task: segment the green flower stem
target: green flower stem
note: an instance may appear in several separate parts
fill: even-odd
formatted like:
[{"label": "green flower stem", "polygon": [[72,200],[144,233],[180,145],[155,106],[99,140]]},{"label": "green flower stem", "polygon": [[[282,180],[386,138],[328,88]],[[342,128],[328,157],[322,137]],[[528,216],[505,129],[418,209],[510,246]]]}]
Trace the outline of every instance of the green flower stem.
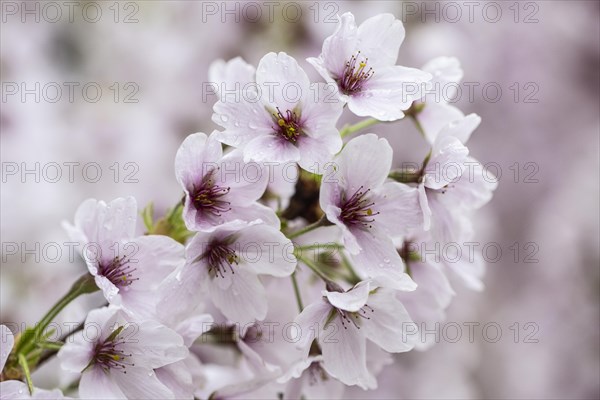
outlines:
[{"label": "green flower stem", "polygon": [[93,275],[87,274],[79,278],[72,286],[68,293],[61,298],[47,313],[33,329],[26,330],[15,348],[15,353],[20,355],[22,354],[26,355],[35,348],[37,339],[46,328],[63,309],[76,298],[83,294],[92,293],[99,290],[95,283]]},{"label": "green flower stem", "polygon": [[414,123],[417,129],[424,139],[425,138],[426,138],[424,130],[422,127],[422,126],[414,114],[409,114],[410,117]]},{"label": "green flower stem", "polygon": [[373,118],[369,118],[352,125],[347,125],[342,128],[340,132],[341,137],[344,138],[356,132],[369,127],[377,124],[382,122],[378,120]]},{"label": "green flower stem", "polygon": [[295,250],[299,251],[320,250],[325,250],[329,249],[338,250],[343,250],[344,246],[340,244],[334,243],[321,243],[323,244],[318,244],[299,246],[295,246]]},{"label": "green flower stem", "polygon": [[350,261],[346,255],[342,254],[342,259],[343,263],[341,263],[345,266],[349,273],[349,281],[354,285],[358,283],[362,280],[358,275],[355,270],[354,270]]},{"label": "green flower stem", "polygon": [[296,255],[299,261],[303,262],[306,265],[320,278],[326,282],[330,282],[332,280],[324,274],[318,267],[317,265],[307,258],[299,255]]},{"label": "green flower stem", "polygon": [[304,308],[301,296],[296,277],[295,272],[291,275],[291,278],[297,303],[299,311],[300,312],[302,312]]},{"label": "green flower stem", "polygon": [[331,224],[324,215],[323,217],[314,223],[306,226],[305,227],[298,230],[287,235],[288,238],[291,239],[298,237],[315,229],[324,226],[331,225]]},{"label": "green flower stem", "polygon": [[18,354],[18,360],[19,364],[21,367],[24,374],[29,391],[29,394],[32,395],[33,393],[33,384],[31,378],[31,376],[26,358],[23,354]]}]

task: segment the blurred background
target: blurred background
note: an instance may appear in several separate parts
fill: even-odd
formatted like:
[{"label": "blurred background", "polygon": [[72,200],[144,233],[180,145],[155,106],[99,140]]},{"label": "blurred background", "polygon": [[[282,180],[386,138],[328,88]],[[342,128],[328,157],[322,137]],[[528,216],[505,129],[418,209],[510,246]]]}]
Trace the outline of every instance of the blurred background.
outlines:
[{"label": "blurred background", "polygon": [[[304,58],[319,55],[323,39],[335,30],[337,13],[352,11],[359,22],[380,12],[392,12],[405,23],[406,33],[398,64],[418,68],[435,56],[455,56],[461,61],[465,75],[455,105],[466,113],[477,112],[484,120],[468,144],[472,154],[501,179],[493,200],[477,214],[477,242],[496,244],[490,251],[484,293],[460,290],[450,307],[447,322],[462,327],[459,341],[449,328],[438,344],[426,351],[403,354],[379,376],[380,388],[371,394],[351,389],[346,396],[360,398],[600,398],[599,114],[600,3],[596,1],[476,2],[329,1],[263,2],[140,1],[136,2],[2,2],[1,36],[1,218],[0,321],[35,322],[84,269],[77,259],[70,260],[61,221],[72,220],[76,207],[89,196],[106,200],[133,194],[141,207],[153,200],[158,216],[182,197],[173,172],[174,155],[181,141],[190,133],[216,129],[210,118],[215,97],[206,93],[207,72],[211,61],[239,56],[255,65],[267,51],[285,51],[297,58],[314,80],[321,80]],[[428,149],[408,119],[372,128],[393,143],[396,163],[422,160]],[[63,317],[66,321],[81,321],[88,304],[72,304]],[[40,371],[39,386],[59,385],[51,370]],[[357,120],[345,113],[343,123]]]}]

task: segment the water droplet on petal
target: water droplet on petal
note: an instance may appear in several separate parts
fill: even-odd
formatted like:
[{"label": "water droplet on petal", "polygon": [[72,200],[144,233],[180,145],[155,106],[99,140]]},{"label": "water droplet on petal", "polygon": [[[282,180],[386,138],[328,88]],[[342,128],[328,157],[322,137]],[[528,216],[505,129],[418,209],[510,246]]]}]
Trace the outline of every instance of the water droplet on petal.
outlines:
[{"label": "water droplet on petal", "polygon": [[150,377],[154,376],[153,375],[153,372],[149,372],[148,375]]},{"label": "water droplet on petal", "polygon": [[220,118],[222,122],[227,122],[228,120],[228,116],[223,114],[219,116],[221,117]]},{"label": "water droplet on petal", "polygon": [[252,129],[256,129],[257,127],[257,126],[254,122],[250,122],[248,125],[249,128]]},{"label": "water droplet on petal", "polygon": [[391,260],[389,258],[385,258],[383,259],[384,263],[385,263],[389,264]]}]

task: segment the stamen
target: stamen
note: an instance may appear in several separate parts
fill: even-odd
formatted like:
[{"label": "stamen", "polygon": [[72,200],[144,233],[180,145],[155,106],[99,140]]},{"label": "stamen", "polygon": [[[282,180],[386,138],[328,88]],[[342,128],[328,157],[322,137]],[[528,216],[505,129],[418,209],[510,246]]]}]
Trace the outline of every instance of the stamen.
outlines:
[{"label": "stamen", "polygon": [[134,277],[134,272],[138,269],[130,264],[130,260],[123,256],[119,257],[115,257],[108,263],[100,263],[99,268],[99,274],[107,279],[119,288],[126,288],[139,279]]},{"label": "stamen", "polygon": [[198,188],[193,188],[191,196],[193,204],[198,211],[206,212],[214,215],[215,216],[220,216],[231,209],[230,202],[219,199],[230,191],[230,187],[221,187],[215,184],[213,177],[214,171],[212,171],[205,175],[201,183]]},{"label": "stamen", "polygon": [[296,143],[298,139],[302,133],[302,125],[300,120],[300,116],[294,111],[286,110],[285,116],[277,106],[277,113],[272,114],[277,124],[277,126],[272,127],[278,135],[287,141],[294,143]]},{"label": "stamen", "polygon": [[228,271],[232,274],[236,274],[233,266],[239,264],[239,258],[234,250],[224,243],[216,243],[210,245],[208,249],[201,257],[206,257],[210,276],[224,278]]},{"label": "stamen", "polygon": [[374,313],[375,310],[371,307],[365,304],[364,306],[360,308],[357,312],[351,312],[343,310],[336,308],[341,320],[343,328],[347,329],[350,324],[351,323],[356,329],[360,329],[360,318],[364,319],[369,320],[371,319],[370,314]]},{"label": "stamen", "polygon": [[374,221],[374,216],[379,215],[379,212],[375,212],[372,207],[376,204],[375,203],[366,198],[371,189],[364,191],[362,185],[348,200],[342,201],[341,211],[342,210],[340,217],[345,224],[354,225],[361,224],[365,227],[370,228],[372,227],[371,223]]},{"label": "stamen", "polygon": [[128,341],[120,335],[124,327],[121,326],[111,334],[104,342],[96,344],[91,364],[99,365],[106,373],[113,370],[127,374],[126,368],[135,366],[135,364],[128,361],[132,354],[124,352],[120,347]]},{"label": "stamen", "polygon": [[364,60],[357,63],[360,54],[359,50],[356,55],[351,56],[350,60],[346,62],[342,76],[337,80],[341,91],[346,95],[350,95],[361,91],[364,85],[375,73],[372,68],[366,69],[368,61],[368,58],[364,58]]}]

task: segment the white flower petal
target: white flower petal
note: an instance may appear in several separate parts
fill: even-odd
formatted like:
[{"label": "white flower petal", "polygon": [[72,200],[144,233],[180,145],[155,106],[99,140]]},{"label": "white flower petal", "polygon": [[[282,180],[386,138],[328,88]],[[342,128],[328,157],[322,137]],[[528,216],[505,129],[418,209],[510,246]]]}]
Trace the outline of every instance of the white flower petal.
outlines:
[{"label": "white flower petal", "polygon": [[293,111],[298,104],[304,104],[305,100],[309,95],[310,81],[307,75],[294,58],[288,55],[284,52],[276,53],[272,52],[265,55],[260,61],[257,69],[256,80],[261,89],[261,94],[263,103],[271,108],[274,113],[279,106],[280,111],[285,115],[286,111]]},{"label": "white flower petal", "polygon": [[400,119],[404,116],[403,110],[408,109],[414,101],[421,98],[426,88],[426,82],[430,81],[431,75],[418,69],[396,66],[391,66],[377,69],[372,77],[364,83],[360,92],[351,95],[348,104],[349,109],[357,116],[369,116],[382,121],[392,121]]},{"label": "white flower petal", "polygon": [[295,256],[293,254],[293,244],[285,235],[275,228],[262,224],[255,224],[242,229],[235,234],[237,238],[235,248],[240,250],[235,252],[241,259],[239,268],[249,268],[257,274],[266,274],[278,277],[283,277],[291,275],[295,268],[297,263]]},{"label": "white flower petal", "polygon": [[372,389],[376,387],[376,381],[373,375],[367,370],[366,363],[366,340],[362,333],[354,325],[350,324],[346,327],[342,324],[339,316],[336,316],[319,334],[319,343],[322,350],[323,358],[323,366],[326,371],[335,378],[348,385],[357,385],[364,389]]},{"label": "white flower petal", "polygon": [[368,58],[368,66],[372,65],[376,66],[381,65],[394,65],[397,61],[399,50],[405,36],[405,30],[401,21],[395,18],[394,14],[382,13],[367,19],[358,27],[357,34],[357,49],[361,51],[362,55]]},{"label": "white flower petal", "polygon": [[181,185],[187,190],[191,190],[193,185],[199,184],[204,176],[222,156],[222,148],[220,142],[217,141],[214,133],[210,136],[200,132],[187,136],[178,149],[175,159],[175,169],[177,178]]},{"label": "white flower petal", "polygon": [[370,286],[369,281],[362,281],[346,292],[332,292],[324,290],[323,294],[333,306],[339,309],[351,312],[355,312],[361,309],[367,302],[369,296]]},{"label": "white flower petal", "polygon": [[345,66],[345,64],[356,51],[357,35],[357,29],[354,17],[352,13],[346,11],[342,16],[338,16],[338,25],[334,33],[324,40],[321,56],[322,63],[332,77],[335,78],[342,76]]},{"label": "white flower petal", "polygon": [[437,190],[456,181],[462,175],[466,165],[464,164],[470,151],[456,137],[450,136],[440,136],[436,140],[432,150],[432,154],[425,168],[423,179],[424,185],[428,188]]},{"label": "white flower petal", "polygon": [[389,235],[379,231],[374,227],[366,230],[355,230],[354,233],[362,250],[357,254],[350,255],[354,268],[371,278],[377,278],[379,285],[400,290],[410,291],[415,289],[416,285],[405,272],[405,266],[392,241]]},{"label": "white flower petal", "polygon": [[447,125],[452,122],[464,118],[464,114],[456,107],[452,105],[446,104],[427,102],[422,110],[418,113],[416,117],[424,132],[425,137],[430,144],[434,143],[440,131]]},{"label": "white flower petal", "polygon": [[[125,399],[127,398],[117,383],[111,378],[113,376],[107,374],[100,368],[92,368],[83,373],[79,384],[79,396],[83,399],[104,399],[108,400],[119,399]],[[115,374],[121,374],[119,371]]]},{"label": "white flower petal", "polygon": [[300,154],[296,146],[282,138],[272,135],[263,135],[252,140],[244,147],[244,160],[247,161],[266,162],[264,161],[273,162],[284,163],[292,161],[296,162],[300,160]]},{"label": "white flower petal", "polygon": [[298,341],[295,345],[300,349],[304,349],[308,353],[311,344],[319,333],[319,330],[323,328],[326,319],[331,310],[333,310],[332,306],[327,302],[320,298],[319,300],[305,307],[301,313],[295,318],[294,323],[300,328]]},{"label": "white flower petal", "polygon": [[387,178],[391,167],[393,155],[393,151],[387,140],[382,138],[378,138],[375,134],[364,134],[353,139],[348,142],[340,154],[334,161],[337,165],[337,173],[328,178],[333,179],[338,179],[339,185],[345,188],[347,198],[351,197],[361,186],[363,191],[370,189],[373,190],[380,186]]},{"label": "white flower petal", "polygon": [[386,351],[395,353],[409,351],[414,347],[416,340],[415,335],[404,334],[405,331],[410,332],[416,332],[416,326],[400,301],[396,298],[394,290],[379,288],[369,297],[368,304],[374,311],[368,315],[370,319],[364,321],[361,327],[364,331],[367,338],[375,343]]},{"label": "white flower petal", "polygon": [[217,280],[223,279],[219,277],[213,278],[210,285],[210,294],[211,299],[215,305],[230,321],[242,324],[248,323],[264,319],[267,312],[267,301],[265,289],[259,279],[254,273],[241,269],[237,269],[231,277],[231,286],[224,290],[219,287]]},{"label": "white flower petal", "polygon": [[136,367],[127,368],[127,374],[123,374],[119,373],[113,374],[113,380],[117,383],[127,399],[154,399],[158,400],[175,398],[173,392],[166,387],[158,378],[152,369],[145,367]]},{"label": "white flower petal", "polygon": [[375,204],[373,208],[379,215],[374,216],[376,226],[383,229],[392,236],[405,235],[411,232],[422,229],[423,225],[423,214],[420,208],[418,190],[407,185],[396,182],[389,182],[385,184],[373,194],[372,200]]}]

